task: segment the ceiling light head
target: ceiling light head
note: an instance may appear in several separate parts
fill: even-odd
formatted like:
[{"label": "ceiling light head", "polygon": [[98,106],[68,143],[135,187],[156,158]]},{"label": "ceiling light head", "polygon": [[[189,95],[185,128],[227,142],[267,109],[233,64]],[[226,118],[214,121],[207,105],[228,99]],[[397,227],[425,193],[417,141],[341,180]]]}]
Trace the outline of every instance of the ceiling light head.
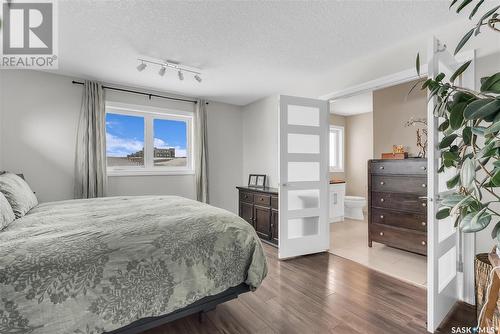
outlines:
[{"label": "ceiling light head", "polygon": [[202,79],[199,74],[196,74],[194,77],[196,81],[198,81],[200,84],[202,81]]},{"label": "ceiling light head", "polygon": [[142,71],[146,68],[147,65],[143,62],[140,62],[142,63],[137,66],[137,70],[141,72]]},{"label": "ceiling light head", "polygon": [[158,73],[160,76],[164,76],[166,71],[166,67],[164,66],[162,66],[159,71]]},{"label": "ceiling light head", "polygon": [[180,69],[178,72],[179,81],[180,79],[181,81],[184,80],[184,75]]}]

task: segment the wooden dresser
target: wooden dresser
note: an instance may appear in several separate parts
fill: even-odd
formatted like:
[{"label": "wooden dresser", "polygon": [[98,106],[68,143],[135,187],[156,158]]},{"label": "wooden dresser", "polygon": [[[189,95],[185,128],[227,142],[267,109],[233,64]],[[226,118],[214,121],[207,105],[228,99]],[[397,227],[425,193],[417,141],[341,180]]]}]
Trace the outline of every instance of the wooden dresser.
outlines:
[{"label": "wooden dresser", "polygon": [[368,160],[368,243],[370,248],[373,242],[378,242],[397,248],[424,255],[427,254],[427,159],[410,158],[402,160]]},{"label": "wooden dresser", "polygon": [[253,226],[261,240],[276,245],[278,244],[278,227],[279,223],[278,214],[278,190],[274,188],[237,187],[239,194],[239,216],[246,220],[250,224]]}]

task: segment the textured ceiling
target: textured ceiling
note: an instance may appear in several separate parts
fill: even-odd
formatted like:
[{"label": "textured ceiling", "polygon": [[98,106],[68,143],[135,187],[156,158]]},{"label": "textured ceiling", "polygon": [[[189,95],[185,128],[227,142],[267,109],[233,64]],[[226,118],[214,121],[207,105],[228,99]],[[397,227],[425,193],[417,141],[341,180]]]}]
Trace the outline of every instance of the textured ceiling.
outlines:
[{"label": "textured ceiling", "polygon": [[330,112],[338,115],[347,116],[365,113],[373,112],[373,94],[371,91],[366,93],[355,95],[353,96],[332,101],[330,105]]},{"label": "textured ceiling", "polygon": [[[219,2],[123,1],[76,1],[59,1],[59,36],[60,73],[98,79],[103,81],[209,98],[213,100],[243,105],[265,96],[286,92],[319,77],[324,73],[357,57],[366,56],[369,52],[387,47],[403,39],[456,19],[456,14],[448,12],[448,1],[367,1],[295,2]],[[158,69],[149,68],[139,73],[135,68],[139,56],[173,60],[203,69],[203,83],[199,84],[187,75],[183,82],[179,82],[174,71],[162,78],[157,75]]]}]

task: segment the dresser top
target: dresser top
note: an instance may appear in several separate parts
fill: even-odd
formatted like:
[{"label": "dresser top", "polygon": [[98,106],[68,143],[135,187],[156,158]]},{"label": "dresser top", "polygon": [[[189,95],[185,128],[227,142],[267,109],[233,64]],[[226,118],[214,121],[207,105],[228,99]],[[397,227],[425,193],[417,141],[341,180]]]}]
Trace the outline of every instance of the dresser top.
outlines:
[{"label": "dresser top", "polygon": [[273,194],[277,195],[278,193],[278,189],[276,188],[268,187],[262,188],[246,186],[237,186],[236,188],[240,190],[242,190],[256,192],[271,194]]},{"label": "dresser top", "polygon": [[375,162],[423,162],[428,160],[426,158],[410,157],[409,158],[403,159],[371,159],[368,161]]}]

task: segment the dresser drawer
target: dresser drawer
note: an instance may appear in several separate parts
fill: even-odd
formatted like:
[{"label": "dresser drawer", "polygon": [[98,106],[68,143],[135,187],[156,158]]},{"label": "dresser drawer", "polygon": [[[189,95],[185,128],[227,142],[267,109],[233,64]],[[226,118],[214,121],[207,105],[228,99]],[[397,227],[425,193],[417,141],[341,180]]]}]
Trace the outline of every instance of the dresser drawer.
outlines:
[{"label": "dresser drawer", "polygon": [[372,208],[371,213],[371,223],[381,224],[404,228],[414,230],[425,232],[427,231],[427,215],[425,214],[406,212],[392,211],[392,210]]},{"label": "dresser drawer", "polygon": [[243,202],[249,203],[253,203],[254,198],[254,194],[247,192],[240,191],[239,194],[239,200]]},{"label": "dresser drawer", "polygon": [[402,160],[373,161],[370,164],[370,172],[373,174],[392,174],[415,175],[427,175],[427,161],[422,159],[406,159]]},{"label": "dresser drawer", "polygon": [[376,192],[372,192],[371,197],[371,207],[393,209],[401,211],[408,211],[420,213],[427,213],[427,200],[422,198],[415,194],[393,193]]},{"label": "dresser drawer", "polygon": [[271,196],[267,195],[259,194],[254,194],[254,203],[257,205],[270,206],[271,200]]},{"label": "dresser drawer", "polygon": [[425,177],[392,176],[388,175],[373,175],[371,179],[371,186],[373,191],[380,192],[388,192],[409,193],[413,193],[421,195],[425,195],[427,192],[427,178]]},{"label": "dresser drawer", "polygon": [[376,224],[372,224],[370,232],[373,241],[382,243],[394,247],[425,255],[427,254],[427,234],[423,232],[403,229],[386,225]]}]

